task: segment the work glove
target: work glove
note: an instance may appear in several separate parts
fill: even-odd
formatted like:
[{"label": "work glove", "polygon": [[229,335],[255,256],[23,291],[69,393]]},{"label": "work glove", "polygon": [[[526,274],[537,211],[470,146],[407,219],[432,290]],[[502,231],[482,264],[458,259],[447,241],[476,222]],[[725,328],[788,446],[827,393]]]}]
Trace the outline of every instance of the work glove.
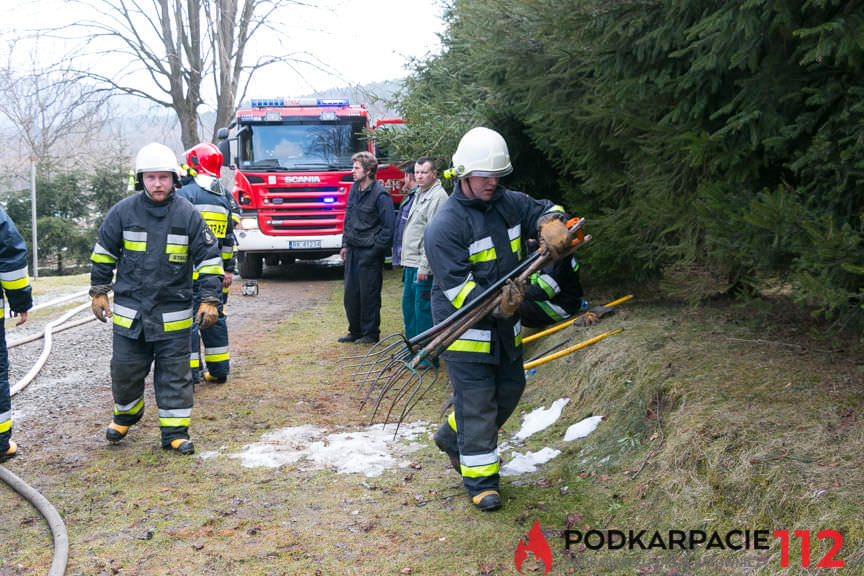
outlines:
[{"label": "work glove", "polygon": [[502,296],[499,307],[502,314],[506,316],[510,316],[516,312],[523,301],[525,288],[524,282],[517,280],[508,279],[503,286],[501,294]]},{"label": "work glove", "polygon": [[198,312],[196,316],[196,321],[198,324],[200,330],[205,330],[213,326],[218,321],[218,308],[215,304],[208,302],[201,302],[198,308]]},{"label": "work glove", "polygon": [[566,224],[560,219],[556,217],[547,220],[539,225],[540,244],[541,250],[546,250],[555,261],[564,255],[570,244],[570,236]]},{"label": "work glove", "polygon": [[111,318],[113,316],[107,294],[96,294],[91,301],[91,309],[93,312],[95,317],[102,322],[106,322],[107,318]]},{"label": "work glove", "polygon": [[574,326],[587,326],[595,324],[605,317],[616,314],[617,310],[613,307],[609,306],[595,306],[585,313],[582,317],[578,318],[574,321]]}]

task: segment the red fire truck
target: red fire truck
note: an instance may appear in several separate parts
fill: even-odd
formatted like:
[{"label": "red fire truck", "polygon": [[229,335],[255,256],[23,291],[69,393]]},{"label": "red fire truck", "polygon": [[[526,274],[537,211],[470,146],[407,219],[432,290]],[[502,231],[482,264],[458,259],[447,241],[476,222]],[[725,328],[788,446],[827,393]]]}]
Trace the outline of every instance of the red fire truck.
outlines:
[{"label": "red fire truck", "polygon": [[[352,154],[364,150],[373,151],[373,143],[368,137],[370,122],[365,105],[351,105],[347,99],[282,99],[251,100],[251,105],[240,108],[230,127],[234,132],[230,139],[228,129],[220,129],[219,137],[224,139],[221,148],[228,164],[235,169],[233,193],[241,209],[240,226],[237,231],[239,272],[244,279],[260,277],[265,261],[268,265],[291,264],[296,259],[320,259],[340,252],[347,195],[352,184]],[[388,159],[379,157],[379,165],[376,178],[390,192],[396,208],[404,196],[402,171]],[[233,159],[225,145],[229,140],[236,143]],[[379,121],[379,125],[391,127],[394,123]]]}]

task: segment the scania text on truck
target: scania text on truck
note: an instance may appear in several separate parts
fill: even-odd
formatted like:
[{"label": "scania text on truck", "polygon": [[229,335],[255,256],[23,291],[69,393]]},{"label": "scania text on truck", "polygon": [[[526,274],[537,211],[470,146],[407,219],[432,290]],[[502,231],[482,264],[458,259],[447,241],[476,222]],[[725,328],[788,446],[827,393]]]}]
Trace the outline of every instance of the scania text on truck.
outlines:
[{"label": "scania text on truck", "polygon": [[[228,139],[228,130],[220,130],[219,138],[227,138],[220,147],[228,163],[234,168],[234,195],[241,209],[239,230],[236,231],[239,271],[244,278],[260,277],[265,261],[268,265],[291,264],[296,259],[319,259],[340,252],[347,197],[352,184],[352,155],[363,150],[374,151],[369,136],[370,119],[365,105],[351,105],[347,99],[280,99],[252,100],[238,110],[230,127],[234,134]],[[390,194],[396,208],[404,196],[402,171],[391,163],[381,163],[376,177]],[[236,144],[233,159],[226,143],[230,140]]]}]

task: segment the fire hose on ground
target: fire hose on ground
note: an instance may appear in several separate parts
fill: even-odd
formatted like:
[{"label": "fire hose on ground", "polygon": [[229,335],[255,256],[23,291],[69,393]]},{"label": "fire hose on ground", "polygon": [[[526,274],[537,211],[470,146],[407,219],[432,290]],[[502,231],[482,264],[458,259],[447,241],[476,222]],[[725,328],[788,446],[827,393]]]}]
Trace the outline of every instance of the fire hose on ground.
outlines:
[{"label": "fire hose on ground", "polygon": [[8,485],[34,506],[46,520],[52,533],[54,548],[54,556],[47,576],[64,576],[68,559],[69,547],[68,535],[62,518],[53,506],[41,494],[3,466],[0,466],[0,478]]}]

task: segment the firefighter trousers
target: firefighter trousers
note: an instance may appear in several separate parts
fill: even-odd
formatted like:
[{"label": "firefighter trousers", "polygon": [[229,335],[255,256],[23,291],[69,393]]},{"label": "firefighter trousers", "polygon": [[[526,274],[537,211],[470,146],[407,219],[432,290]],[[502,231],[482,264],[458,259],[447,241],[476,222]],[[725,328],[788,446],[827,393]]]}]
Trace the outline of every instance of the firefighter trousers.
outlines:
[{"label": "firefighter trousers", "polygon": [[148,343],[143,336],[130,338],[114,333],[113,342],[113,355],[111,361],[112,391],[114,402],[114,422],[119,425],[130,426],[138,422],[144,414],[144,397],[145,379],[150,370],[151,363],[154,364],[154,389],[158,412],[162,446],[167,447],[175,438],[189,439],[188,431],[193,403],[193,386],[188,358],[189,330],[183,330],[168,339]]},{"label": "firefighter trousers", "polygon": [[[190,331],[190,353],[189,362],[192,373],[193,382],[198,382],[200,378],[200,350],[199,337],[204,347],[204,360],[207,370],[211,376],[220,379],[227,378],[230,370],[230,362],[227,324],[223,309],[223,303],[219,303],[218,308],[218,320],[214,325],[205,330],[199,330],[198,324],[194,323]],[[199,302],[196,297],[193,315],[197,315]]]},{"label": "firefighter trousers", "polygon": [[12,419],[10,389],[8,375],[9,369],[8,354],[5,337],[5,321],[2,315],[2,306],[0,306],[0,455],[9,449],[9,442],[12,432]]},{"label": "firefighter trousers", "polygon": [[384,250],[377,247],[361,248],[348,246],[345,253],[344,274],[344,294],[343,301],[349,326],[349,333],[357,337],[370,337],[377,341],[380,335],[380,319],[381,293],[383,278]]},{"label": "firefighter trousers", "polygon": [[471,497],[487,490],[499,490],[498,431],[514,411],[525,387],[524,371],[521,358],[516,361],[497,365],[450,361],[446,363],[450,381],[454,390],[454,412],[435,434],[450,454],[459,454],[463,485]]}]

